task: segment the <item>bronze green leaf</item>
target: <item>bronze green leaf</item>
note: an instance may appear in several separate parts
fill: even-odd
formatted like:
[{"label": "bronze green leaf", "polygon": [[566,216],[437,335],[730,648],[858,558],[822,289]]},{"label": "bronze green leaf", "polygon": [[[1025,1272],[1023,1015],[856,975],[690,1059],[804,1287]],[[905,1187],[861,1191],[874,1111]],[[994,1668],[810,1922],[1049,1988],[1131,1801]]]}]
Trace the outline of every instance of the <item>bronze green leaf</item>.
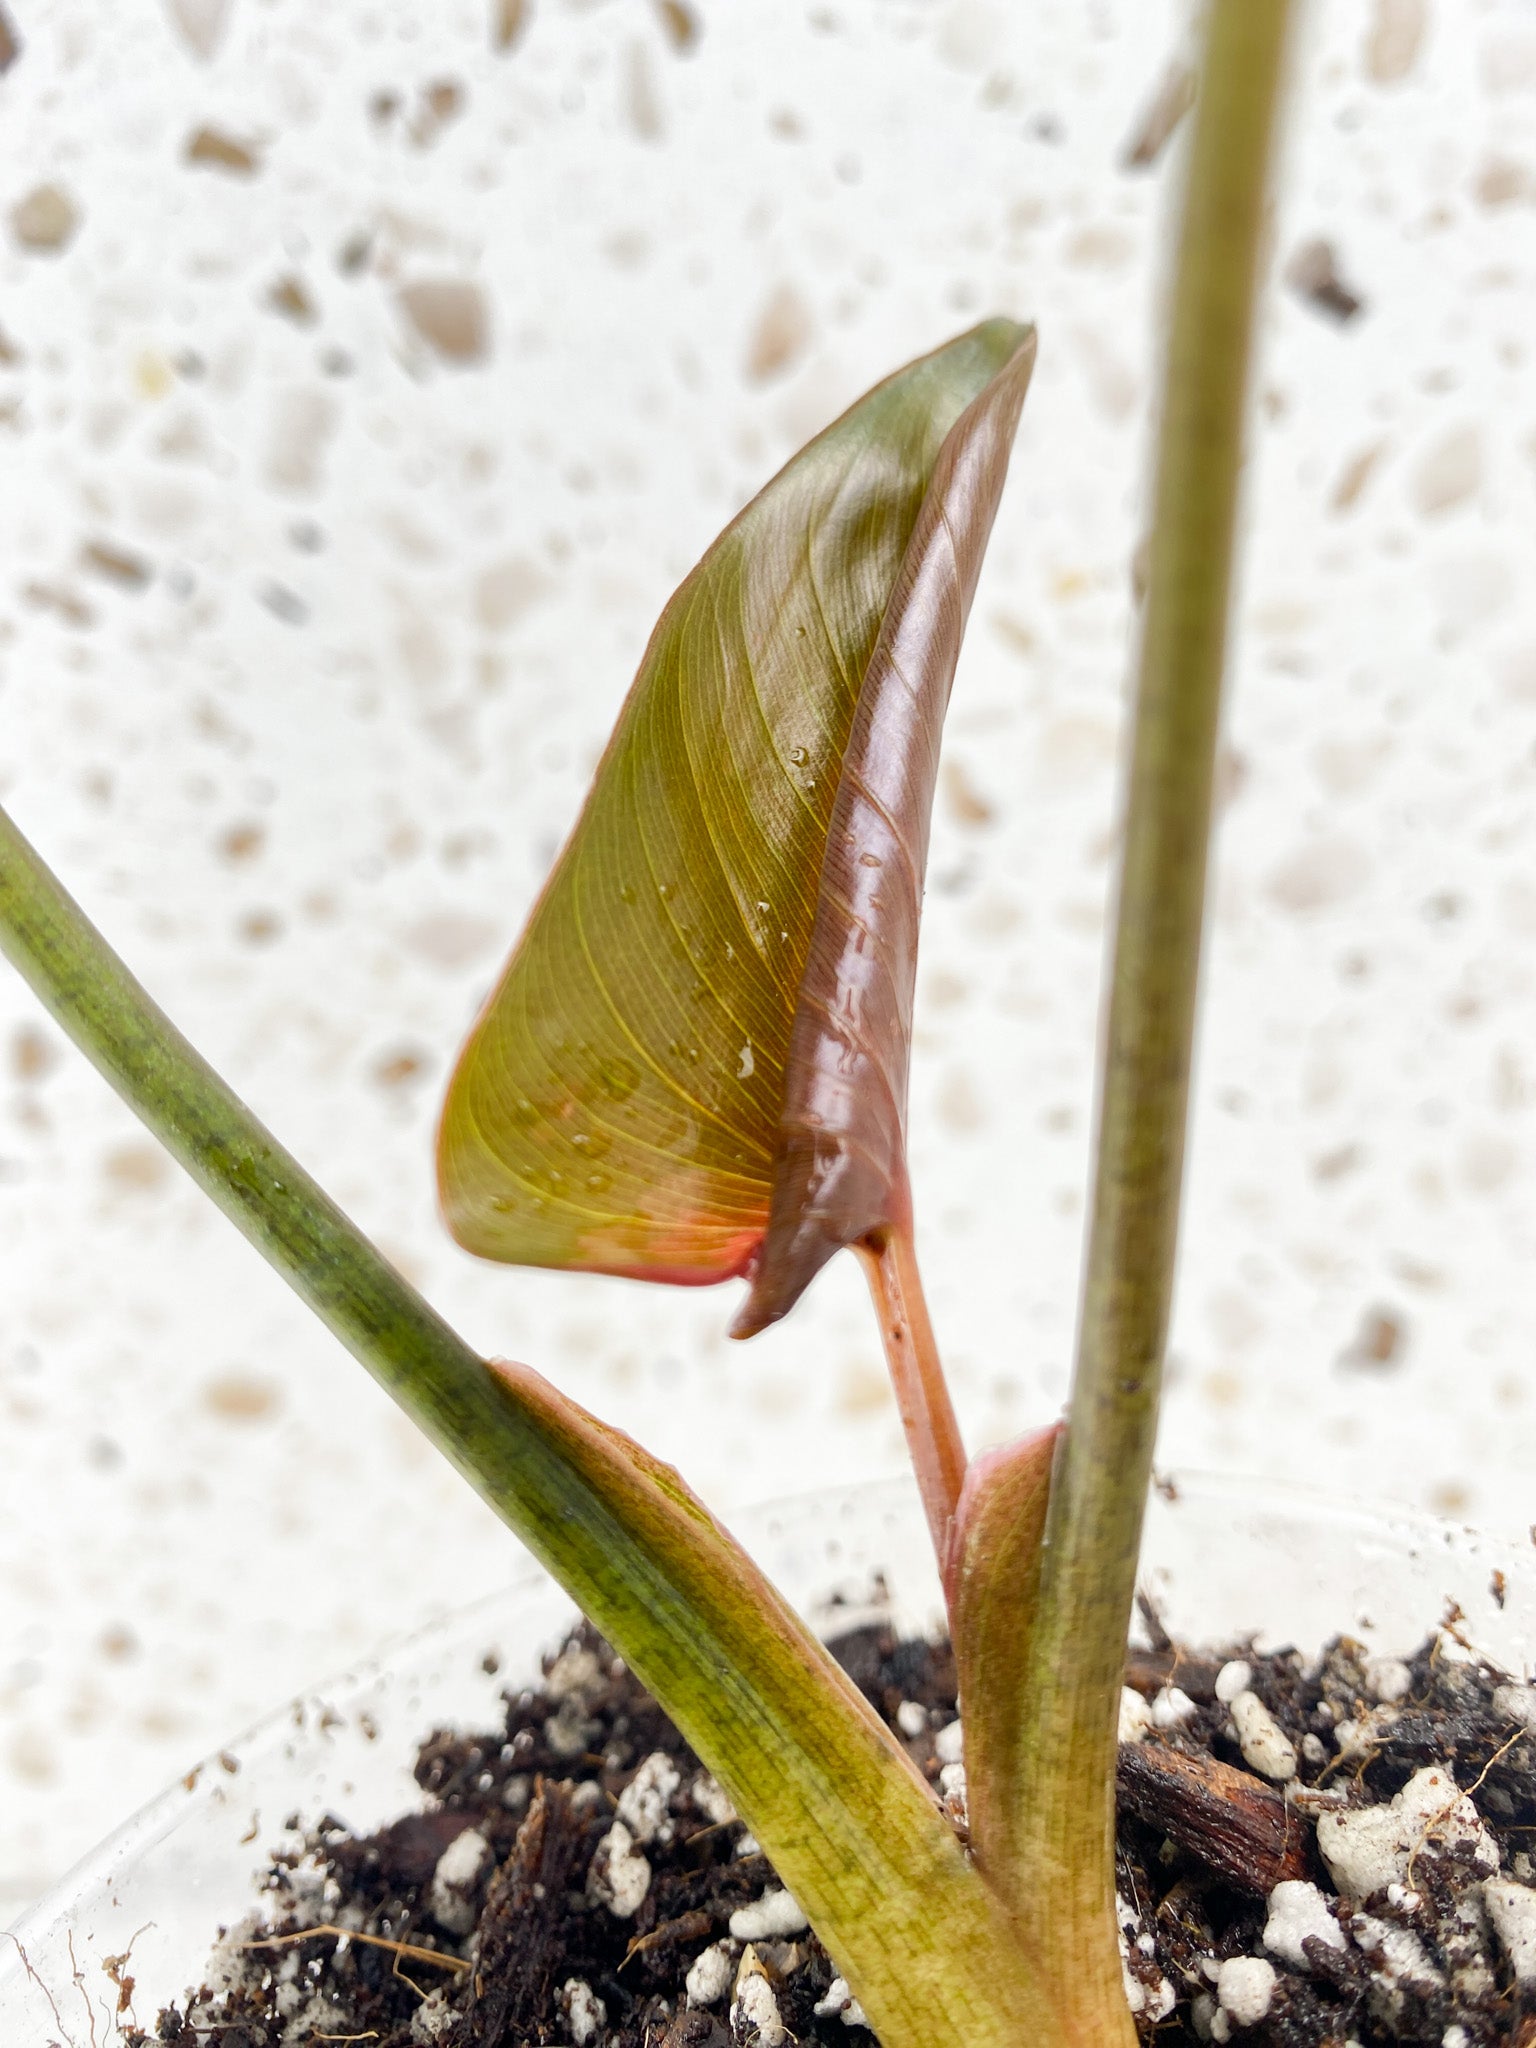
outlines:
[{"label": "bronze green leaf", "polygon": [[438,1161],[445,1214],[459,1242],[485,1257],[687,1283],[716,1282],[761,1264],[749,1328],[781,1315],[835,1247],[905,1219],[904,1118],[911,981],[938,737],[964,621],[1033,360],[1034,330],[993,319],[893,375],[807,446],[723,533],[663,611],[575,829],[455,1071],[442,1118]]}]

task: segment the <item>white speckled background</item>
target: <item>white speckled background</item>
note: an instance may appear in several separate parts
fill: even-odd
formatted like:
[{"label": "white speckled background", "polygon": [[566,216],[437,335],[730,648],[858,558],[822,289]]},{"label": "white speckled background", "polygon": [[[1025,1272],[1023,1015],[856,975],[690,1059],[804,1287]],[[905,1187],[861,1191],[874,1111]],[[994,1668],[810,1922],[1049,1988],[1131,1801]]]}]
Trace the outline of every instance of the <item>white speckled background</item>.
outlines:
[{"label": "white speckled background", "polygon": [[[1069,1358],[1161,225],[1177,148],[1150,173],[1122,169],[1123,147],[1181,38],[1182,8],[1144,1],[714,0],[690,49],[646,0],[534,0],[512,48],[493,49],[494,0],[3,0],[23,50],[0,84],[0,794],[168,1008],[363,1223],[479,1344],[524,1357],[681,1466],[716,1505],[897,1467],[901,1445],[855,1273],[834,1269],[788,1328],[741,1350],[724,1342],[731,1301],[480,1268],[449,1246],[432,1212],[428,1140],[445,1066],[559,841],[656,611],[713,532],[796,444],[882,372],[989,310],[1038,315],[1042,358],[957,691],[932,874],[914,1094],[916,1182],[933,1304],[969,1432],[993,1439],[1056,1411]],[[1516,1531],[1536,1517],[1536,1144],[1536,360],[1536,9],[1531,0],[1342,0],[1317,10],[1277,251],[1326,236],[1364,309],[1343,325],[1287,289],[1272,299],[1165,1457],[1400,1499]],[[143,1136],[5,970],[0,973],[0,1920],[186,1763],[294,1688],[507,1573],[511,1541]],[[448,282],[466,364],[434,348],[411,287]],[[205,127],[236,163],[185,161]]]}]

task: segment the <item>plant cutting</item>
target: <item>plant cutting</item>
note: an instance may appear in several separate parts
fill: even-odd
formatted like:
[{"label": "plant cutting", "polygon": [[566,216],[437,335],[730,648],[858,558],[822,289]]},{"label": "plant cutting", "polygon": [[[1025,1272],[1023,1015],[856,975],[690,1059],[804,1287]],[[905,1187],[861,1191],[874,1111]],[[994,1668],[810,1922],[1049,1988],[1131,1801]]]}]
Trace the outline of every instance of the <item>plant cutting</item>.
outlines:
[{"label": "plant cutting", "polygon": [[480,1360],[408,1287],[176,1034],[9,823],[0,825],[0,923],[8,955],[146,1121],[565,1584],[698,1750],[823,1938],[885,2045],[1131,2041],[1114,1915],[1113,1796],[1120,1688],[1170,1296],[1254,295],[1288,9],[1281,0],[1214,0],[1172,305],[1077,1371],[1066,1426],[971,1462],[962,1448],[918,1278],[905,1158],[905,1100],[919,909],[940,724],[1036,346],[1032,328],[991,320],[886,381],[808,447],[725,532],[664,613],[583,815],[459,1067],[444,1113],[439,1157],[445,1210],[460,1241],[488,1257],[694,1284],[746,1276],[743,1337],[786,1314],[829,1257],[851,1247],[865,1264],[946,1592],[966,1722],[967,1840],[856,1689],[677,1477],[524,1366]]}]

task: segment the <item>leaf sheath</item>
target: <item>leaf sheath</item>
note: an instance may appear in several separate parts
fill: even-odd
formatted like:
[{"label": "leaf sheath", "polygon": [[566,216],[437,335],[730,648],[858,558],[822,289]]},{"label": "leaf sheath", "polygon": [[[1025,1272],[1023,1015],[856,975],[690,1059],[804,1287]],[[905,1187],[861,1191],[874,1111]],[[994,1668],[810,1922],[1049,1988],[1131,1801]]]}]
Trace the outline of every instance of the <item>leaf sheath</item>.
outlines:
[{"label": "leaf sheath", "polygon": [[978,1456],[971,1464],[955,1519],[945,1578],[964,1727],[967,1807],[972,1849],[981,1870],[1012,1912],[1020,1913],[1024,1903],[1012,1890],[1020,1875],[1019,1839],[1027,1779],[1021,1768],[1020,1730],[1025,1718],[1030,1645],[1036,1614],[1052,1464],[1060,1434],[1059,1424]]}]

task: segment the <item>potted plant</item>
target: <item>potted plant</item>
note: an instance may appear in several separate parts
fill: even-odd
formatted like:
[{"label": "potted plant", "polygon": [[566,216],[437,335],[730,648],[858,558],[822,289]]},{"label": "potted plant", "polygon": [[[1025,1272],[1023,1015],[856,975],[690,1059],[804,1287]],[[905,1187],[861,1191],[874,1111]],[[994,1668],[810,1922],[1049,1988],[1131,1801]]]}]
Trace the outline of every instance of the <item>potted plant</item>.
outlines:
[{"label": "potted plant", "polygon": [[523,1366],[481,1360],[421,1301],[174,1031],[8,821],[0,826],[0,927],[8,955],[158,1135],[572,1592],[696,1748],[825,1942],[885,2045],[1132,2041],[1115,1908],[1113,1801],[1122,1676],[1171,1288],[1253,306],[1288,10],[1283,0],[1219,0],[1211,11],[1172,307],[1078,1365],[1067,1424],[967,1464],[915,1274],[903,1118],[918,910],[940,721],[1035,350],[1032,329],[988,321],[890,379],[816,440],[724,534],[664,614],[582,820],[462,1063],[443,1118],[444,1206],[463,1241],[487,1255],[694,1282],[751,1273],[743,1335],[784,1314],[827,1257],[851,1245],[866,1262],[947,1597],[966,1727],[966,1842],[894,1738],[746,1556],[666,1469]]}]

